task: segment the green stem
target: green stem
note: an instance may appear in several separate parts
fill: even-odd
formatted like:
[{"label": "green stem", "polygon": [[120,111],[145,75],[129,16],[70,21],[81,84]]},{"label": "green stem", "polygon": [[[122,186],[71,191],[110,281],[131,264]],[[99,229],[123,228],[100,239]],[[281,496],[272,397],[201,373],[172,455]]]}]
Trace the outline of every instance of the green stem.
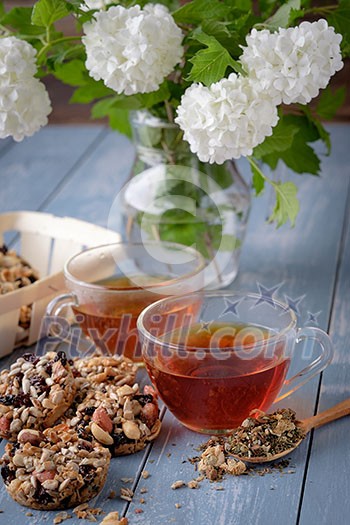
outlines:
[{"label": "green stem", "polygon": [[[53,46],[62,42],[67,42],[81,39],[81,35],[78,35],[74,36],[68,36],[59,38],[55,40],[49,41],[47,42],[39,52],[37,56],[38,61],[41,57]],[[49,40],[49,36],[47,31],[47,37]]]},{"label": "green stem", "polygon": [[167,100],[165,100],[165,107],[167,115],[169,122],[173,124],[174,122],[174,118],[173,111],[171,106]]},{"label": "green stem", "polygon": [[264,180],[268,182],[274,186],[276,184],[262,172],[258,165],[252,157],[247,157],[248,160],[250,164],[259,174]]}]

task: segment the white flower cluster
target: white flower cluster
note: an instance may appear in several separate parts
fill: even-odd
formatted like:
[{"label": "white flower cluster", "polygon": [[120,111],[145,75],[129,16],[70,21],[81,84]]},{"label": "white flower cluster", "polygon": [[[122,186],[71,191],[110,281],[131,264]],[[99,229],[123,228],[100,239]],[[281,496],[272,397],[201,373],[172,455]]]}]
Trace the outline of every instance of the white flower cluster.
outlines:
[{"label": "white flower cluster", "polygon": [[257,89],[257,85],[247,77],[238,76],[233,73],[229,77],[207,87],[200,84],[194,84],[188,88],[182,98],[175,121],[184,131],[184,137],[189,143],[192,152],[196,153],[201,161],[220,164],[231,158],[238,158],[242,155],[251,155],[253,148],[259,144],[268,136],[272,134],[272,127],[276,125],[278,120],[277,109],[271,98],[263,94]]},{"label": "white flower cluster", "polygon": [[183,54],[182,40],[183,36],[166,7],[159,4],[147,4],[143,10],[137,5],[128,9],[121,6],[113,6],[106,11],[100,11],[94,15],[94,19],[83,26],[85,36],[83,42],[86,48],[87,56],[86,66],[91,76],[96,80],[103,79],[105,85],[119,93],[123,93],[127,95],[156,91],[165,77],[173,71],[176,64],[180,62]]},{"label": "white flower cluster", "polygon": [[272,135],[272,127],[278,123],[277,105],[283,102],[287,104],[298,102],[305,104],[318,95],[319,90],[326,87],[332,75],[343,67],[340,50],[341,35],[335,33],[324,19],[313,23],[303,22],[297,27],[285,29],[272,33],[266,30],[258,31],[254,29],[246,39],[247,43],[240,60],[249,76],[243,77],[233,74],[207,88],[197,83],[187,89],[178,108],[176,121],[184,133],[184,138],[189,142],[191,151],[196,153],[201,161],[221,164],[226,160],[252,154],[254,147],[263,142],[266,136]]},{"label": "white flower cluster", "polygon": [[36,51],[30,44],[15,37],[6,37],[0,40],[0,138],[11,136],[17,141],[21,141],[26,136],[30,136],[47,124],[47,116],[51,110],[51,104],[45,87],[34,75],[37,70],[35,60]]},{"label": "white flower cluster", "polygon": [[80,5],[80,9],[83,11],[94,10],[104,10],[108,7],[107,6],[116,2],[113,0],[85,0],[83,1],[85,2]]},{"label": "white flower cluster", "polygon": [[243,47],[243,53],[240,59],[250,77],[258,81],[262,88],[274,99],[276,104],[283,102],[287,104],[296,103],[307,104],[310,100],[318,95],[320,89],[325,88],[334,74],[343,67],[340,46],[342,36],[336,33],[333,27],[329,27],[326,20],[321,19],[316,22],[302,22],[299,26],[286,29],[281,28],[278,32],[271,33],[267,30],[258,31],[254,29],[246,39],[247,47]]}]

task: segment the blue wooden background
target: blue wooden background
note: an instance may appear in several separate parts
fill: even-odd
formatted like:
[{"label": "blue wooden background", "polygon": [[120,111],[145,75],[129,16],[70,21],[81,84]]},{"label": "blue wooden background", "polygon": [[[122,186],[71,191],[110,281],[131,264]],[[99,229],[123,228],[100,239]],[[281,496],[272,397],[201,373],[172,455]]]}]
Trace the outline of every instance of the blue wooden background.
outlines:
[{"label": "blue wooden background", "polygon": [[[309,436],[291,458],[291,466],[284,473],[226,478],[219,492],[216,484],[205,481],[196,491],[186,488],[173,491],[169,486],[177,479],[188,481],[197,475],[187,457],[197,455],[196,447],[204,441],[203,437],[185,429],[164,409],[163,428],[158,440],[144,451],[132,456],[114,459],[105,488],[93,504],[102,507],[105,512],[116,510],[128,517],[130,525],[162,525],[167,523],[209,525],[266,525],[346,525],[350,523],[350,448],[349,444],[350,418],[346,418],[319,429]],[[239,273],[231,288],[239,290],[257,291],[258,283],[268,288],[281,284],[276,296],[284,300],[297,302],[300,311],[299,322],[301,326],[309,324],[328,330],[335,345],[335,358],[326,371],[281,403],[295,409],[301,418],[325,409],[350,396],[350,182],[349,125],[335,124],[329,126],[333,145],[332,156],[322,158],[322,177],[292,176],[300,188],[301,211],[295,228],[283,227],[278,230],[265,222],[272,206],[269,191],[262,197],[254,200]],[[19,144],[6,140],[0,142],[0,211],[19,210],[41,210],[64,216],[72,216],[106,226],[111,205],[129,172],[133,161],[133,148],[126,138],[98,126],[50,126]],[[32,511],[33,516],[25,516],[29,510],[14,504],[1,486],[0,495],[0,524],[39,525],[52,522],[56,512],[47,513]],[[121,485],[136,490],[131,504],[119,498],[106,499],[111,489],[119,493]],[[2,360],[1,366],[6,367],[19,353]],[[248,176],[248,164],[243,160],[238,167]],[[295,362],[295,369],[305,365],[301,354]],[[149,479],[142,479],[141,472],[145,469],[150,473]],[[71,525],[84,522],[73,518],[67,522]],[[133,478],[132,482],[125,484],[120,478]],[[144,513],[134,513],[141,507]]]}]

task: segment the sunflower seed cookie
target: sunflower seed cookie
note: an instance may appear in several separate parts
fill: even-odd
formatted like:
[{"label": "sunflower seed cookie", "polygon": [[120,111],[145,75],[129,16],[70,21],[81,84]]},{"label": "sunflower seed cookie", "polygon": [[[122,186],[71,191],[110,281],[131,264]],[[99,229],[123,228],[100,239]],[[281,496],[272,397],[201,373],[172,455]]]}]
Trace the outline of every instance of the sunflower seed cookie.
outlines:
[{"label": "sunflower seed cookie", "polygon": [[70,429],[67,425],[62,424],[52,428],[47,429],[42,432],[36,430],[24,429],[18,434],[18,440],[15,444],[7,443],[5,453],[1,460],[1,474],[8,492],[15,501],[22,505],[35,509],[45,510],[64,509],[84,503],[98,494],[104,485],[110,461],[110,452],[96,441],[88,442],[80,438],[74,430]]},{"label": "sunflower seed cookie", "polygon": [[141,393],[137,384],[118,386],[107,384],[100,390],[91,390],[84,401],[78,406],[76,416],[66,423],[77,430],[78,435],[87,440],[95,439],[103,445],[109,448],[113,456],[130,454],[143,449],[148,442],[156,438],[160,431],[161,423],[159,419],[159,412],[156,394],[151,387],[145,387],[145,393]]},{"label": "sunflower seed cookie", "polygon": [[0,436],[11,441],[15,441],[19,432],[24,428],[35,429],[41,429],[52,426],[66,411],[73,401],[76,387],[70,365],[64,352],[50,352],[41,357],[34,354],[25,354],[12,364],[9,370],[0,371]]}]

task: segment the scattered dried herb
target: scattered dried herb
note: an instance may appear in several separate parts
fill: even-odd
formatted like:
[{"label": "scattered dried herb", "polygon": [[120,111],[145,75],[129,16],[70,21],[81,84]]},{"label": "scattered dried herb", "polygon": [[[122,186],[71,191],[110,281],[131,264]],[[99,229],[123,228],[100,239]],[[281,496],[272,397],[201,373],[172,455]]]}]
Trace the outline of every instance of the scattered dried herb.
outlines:
[{"label": "scattered dried herb", "polygon": [[228,438],[225,446],[227,451],[235,455],[242,457],[263,457],[268,458],[292,448],[305,436],[297,421],[295,412],[290,409],[280,409],[270,415],[259,411],[256,418],[250,417],[244,420],[241,426],[237,428],[233,434]]},{"label": "scattered dried herb", "polygon": [[241,455],[245,457],[257,457],[261,456],[268,457],[291,448],[301,439],[305,437],[296,420],[295,413],[290,409],[281,409],[271,414],[266,414],[260,411],[254,411],[257,415],[256,419],[249,416],[233,434],[227,437],[212,437],[197,448],[201,455],[188,458],[189,462],[196,465],[197,470],[201,473],[202,477],[198,482],[205,478],[213,482],[220,482],[227,474],[237,476],[242,474],[252,476],[256,475],[261,476],[276,472],[291,474],[295,473],[295,470],[285,470],[290,464],[290,460],[285,458],[268,466],[252,465],[233,458],[230,454]]}]

